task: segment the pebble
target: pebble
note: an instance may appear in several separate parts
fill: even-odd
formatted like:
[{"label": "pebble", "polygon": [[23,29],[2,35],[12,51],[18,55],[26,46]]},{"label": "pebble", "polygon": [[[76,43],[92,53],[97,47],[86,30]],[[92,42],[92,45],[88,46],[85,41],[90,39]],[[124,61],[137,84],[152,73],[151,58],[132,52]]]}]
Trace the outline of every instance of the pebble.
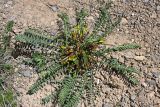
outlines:
[{"label": "pebble", "polygon": [[22,30],[18,28],[14,27],[13,30],[13,32],[17,34],[21,32]]},{"label": "pebble", "polygon": [[101,31],[100,31],[96,34],[101,35],[105,33]]},{"label": "pebble", "polygon": [[120,102],[120,107],[127,107],[129,105],[125,102]]},{"label": "pebble", "polygon": [[128,3],[128,0],[123,0],[123,3]]},{"label": "pebble", "polygon": [[104,86],[102,86],[102,92],[106,94],[110,93],[112,89],[108,87]]},{"label": "pebble", "polygon": [[128,22],[129,21],[125,18],[122,18],[121,23],[123,25],[127,24]]},{"label": "pebble", "polygon": [[86,18],[90,21],[94,21],[94,17],[92,16],[90,16]]},{"label": "pebble", "polygon": [[22,65],[17,66],[22,69],[25,69],[26,67],[26,66],[22,64]]},{"label": "pebble", "polygon": [[8,17],[4,14],[2,14],[2,18],[5,19]]},{"label": "pebble", "polygon": [[151,87],[151,85],[156,86],[156,81],[152,80],[147,80],[147,82]]},{"label": "pebble", "polygon": [[31,77],[32,75],[32,73],[28,70],[24,70],[26,71],[21,71],[20,74],[21,74],[25,77]]},{"label": "pebble", "polygon": [[106,104],[102,104],[102,107],[113,107],[113,105],[108,103],[104,103]]},{"label": "pebble", "polygon": [[155,92],[153,91],[148,94],[149,98],[153,98],[155,94]]},{"label": "pebble", "polygon": [[135,56],[134,59],[138,61],[142,61],[146,59],[145,56]]},{"label": "pebble", "polygon": [[124,54],[125,58],[131,58],[131,59],[135,57],[134,53],[133,53],[129,51]]},{"label": "pebble", "polygon": [[55,12],[57,12],[59,9],[60,8],[56,5],[51,5],[51,9]]},{"label": "pebble", "polygon": [[125,61],[123,57],[120,57],[119,60],[119,62],[124,63]]},{"label": "pebble", "polygon": [[16,68],[15,67],[14,72],[17,72],[18,70],[18,68]]},{"label": "pebble", "polygon": [[144,87],[147,87],[147,84],[144,82],[143,82],[140,84]]},{"label": "pebble", "polygon": [[8,5],[12,5],[13,3],[13,1],[8,1],[7,3]]},{"label": "pebble", "polygon": [[160,78],[160,72],[152,72],[153,76],[156,78]]},{"label": "pebble", "polygon": [[156,12],[153,12],[151,16],[149,17],[153,18],[157,18],[157,16]]},{"label": "pebble", "polygon": [[77,21],[76,18],[70,18],[70,22],[72,25],[76,25]]},{"label": "pebble", "polygon": [[51,26],[55,25],[55,22],[53,20],[51,23]]},{"label": "pebble", "polygon": [[160,9],[160,5],[158,5],[157,8],[158,12]]},{"label": "pebble", "polygon": [[131,98],[132,102],[133,101],[136,99],[136,95],[132,95]]},{"label": "pebble", "polygon": [[145,3],[148,3],[150,1],[148,0],[144,0]]},{"label": "pebble", "polygon": [[131,102],[130,105],[132,107],[138,107],[135,102]]},{"label": "pebble", "polygon": [[4,7],[8,8],[10,6],[7,4],[5,4]]},{"label": "pebble", "polygon": [[112,53],[112,58],[114,58],[118,59],[119,57],[119,55],[114,53],[113,55]]}]

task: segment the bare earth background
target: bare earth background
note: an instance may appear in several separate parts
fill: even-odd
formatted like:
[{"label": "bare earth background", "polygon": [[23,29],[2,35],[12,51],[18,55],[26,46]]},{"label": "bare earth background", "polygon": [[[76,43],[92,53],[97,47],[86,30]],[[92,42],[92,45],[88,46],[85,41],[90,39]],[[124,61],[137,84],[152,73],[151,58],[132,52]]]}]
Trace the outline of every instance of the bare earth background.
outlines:
[{"label": "bare earth background", "polygon": [[[136,67],[139,71],[141,75],[140,80],[140,85],[135,87],[128,87],[121,78],[114,75],[110,75],[105,71],[101,71],[95,75],[96,80],[100,93],[100,95],[95,98],[96,107],[117,107],[118,105],[122,107],[160,107],[160,0],[112,0],[113,2],[112,9],[110,9],[113,16],[122,15],[122,20],[119,26],[114,31],[106,40],[106,42],[109,46],[126,43],[137,43],[141,45],[143,49],[136,50],[132,50],[111,54],[112,57],[118,58],[120,62]],[[58,19],[57,14],[60,12],[66,12],[71,18],[71,23],[75,24],[75,9],[85,7],[91,13],[87,19],[88,22],[92,25],[95,19],[97,12],[95,8],[99,5],[95,0],[29,0],[0,0],[0,31],[2,31],[3,27],[7,21],[11,20],[15,20],[14,32],[18,34],[26,28],[31,27],[39,27],[52,33],[54,33],[57,31],[58,27],[56,23]],[[13,85],[13,87],[18,94],[18,102],[21,107],[56,107],[56,105],[49,104],[45,106],[40,105],[40,99],[55,89],[48,85],[33,95],[25,95],[28,89],[36,80],[38,76],[34,69],[22,64],[23,57],[18,57],[17,59],[13,59],[8,63],[12,63],[16,67],[15,74],[11,80]],[[80,103],[79,107],[89,107],[85,104],[85,99]],[[111,83],[113,86],[107,85]]]}]

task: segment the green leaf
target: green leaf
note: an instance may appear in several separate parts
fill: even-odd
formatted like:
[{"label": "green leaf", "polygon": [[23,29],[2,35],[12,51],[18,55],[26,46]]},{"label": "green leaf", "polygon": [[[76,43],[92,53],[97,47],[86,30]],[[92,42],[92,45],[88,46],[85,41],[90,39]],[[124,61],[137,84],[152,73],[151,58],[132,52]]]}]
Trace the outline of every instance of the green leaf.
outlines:
[{"label": "green leaf", "polygon": [[5,30],[6,33],[11,32],[12,32],[13,24],[14,26],[14,21],[8,21],[6,27],[6,32]]},{"label": "green leaf", "polygon": [[95,54],[96,55],[101,56],[105,54],[106,53],[114,52],[119,51],[123,51],[129,49],[133,49],[142,48],[137,44],[125,44],[117,46],[116,46],[112,48],[107,48],[106,50],[106,48],[102,50],[97,51]]}]

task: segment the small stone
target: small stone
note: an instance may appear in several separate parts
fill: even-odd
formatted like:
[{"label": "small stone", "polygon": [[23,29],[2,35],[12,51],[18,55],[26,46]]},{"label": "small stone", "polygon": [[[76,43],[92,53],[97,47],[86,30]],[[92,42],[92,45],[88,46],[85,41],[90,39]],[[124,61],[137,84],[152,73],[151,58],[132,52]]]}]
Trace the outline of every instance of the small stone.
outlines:
[{"label": "small stone", "polygon": [[55,25],[55,22],[53,20],[51,23],[51,26]]},{"label": "small stone", "polygon": [[131,107],[136,107],[135,104],[135,102],[131,102]]},{"label": "small stone", "polygon": [[131,39],[131,42],[134,42],[135,40],[136,39]]},{"label": "small stone", "polygon": [[112,54],[112,56],[111,54],[112,58],[114,58],[118,59],[119,58],[118,54]]},{"label": "small stone", "polygon": [[97,34],[99,35],[103,35],[105,33],[101,31],[100,30]]},{"label": "small stone", "polygon": [[124,61],[125,61],[123,57],[120,57],[119,60],[119,62],[124,63]]},{"label": "small stone", "polygon": [[97,79],[97,84],[99,84],[100,83],[100,79]]},{"label": "small stone", "polygon": [[113,105],[108,103],[104,103],[106,104],[102,104],[102,107],[113,107]]},{"label": "small stone", "polygon": [[13,30],[14,34],[15,32],[16,34],[21,32],[21,29],[15,28],[14,26]]},{"label": "small stone", "polygon": [[15,67],[14,72],[17,72],[18,70],[18,68],[16,68]]},{"label": "small stone", "polygon": [[85,107],[85,103],[83,103],[82,102],[81,107]]},{"label": "small stone", "polygon": [[121,23],[123,25],[128,23],[128,20],[126,18],[122,18]]},{"label": "small stone", "polygon": [[158,5],[157,8],[158,12],[160,9],[160,5]]},{"label": "small stone", "polygon": [[151,85],[156,86],[156,81],[152,80],[147,80],[147,82],[151,87]]},{"label": "small stone", "polygon": [[144,87],[147,87],[147,84],[144,82],[143,82],[140,84]]},{"label": "small stone", "polygon": [[151,16],[149,17],[153,18],[157,18],[157,16],[156,12],[153,12]]},{"label": "small stone", "polygon": [[160,72],[152,72],[153,76],[156,78],[160,78]]},{"label": "small stone", "polygon": [[7,3],[8,5],[12,5],[13,3],[13,1],[8,1]]},{"label": "small stone", "polygon": [[128,3],[128,0],[123,0],[123,3]]},{"label": "small stone", "polygon": [[136,99],[136,95],[132,95],[131,98],[132,102],[133,101]]},{"label": "small stone", "polygon": [[51,31],[50,35],[51,34],[53,36],[57,35],[56,34],[56,32],[55,31]]},{"label": "small stone", "polygon": [[109,94],[110,93],[112,89],[108,87],[104,86],[102,86],[102,92],[106,94]]},{"label": "small stone", "polygon": [[5,4],[4,7],[8,8],[10,6],[7,4]]},{"label": "small stone", "polygon": [[120,102],[120,107],[127,107],[127,103],[125,102]]},{"label": "small stone", "polygon": [[153,98],[155,94],[155,92],[153,91],[148,94],[149,98]]},{"label": "small stone", "polygon": [[2,14],[2,18],[5,19],[8,17],[4,14]]},{"label": "small stone", "polygon": [[22,69],[25,69],[27,67],[24,65],[20,65],[18,66]]},{"label": "small stone", "polygon": [[70,18],[70,22],[72,25],[76,25],[77,21],[76,22],[76,18]]},{"label": "small stone", "polygon": [[148,0],[144,0],[144,3],[148,3],[150,1]]},{"label": "small stone", "polygon": [[51,5],[51,9],[55,12],[57,12],[59,9],[60,8],[56,5]]},{"label": "small stone", "polygon": [[90,21],[94,21],[94,17],[92,16],[90,16],[86,18]]},{"label": "small stone", "polygon": [[142,61],[146,59],[145,56],[135,56],[134,59],[138,61]]},{"label": "small stone", "polygon": [[135,56],[135,54],[129,51],[125,53],[124,56],[126,58],[134,58]]},{"label": "small stone", "polygon": [[135,13],[130,14],[133,16],[135,16]]},{"label": "small stone", "polygon": [[31,77],[32,75],[30,71],[27,70],[19,72],[25,77]]}]

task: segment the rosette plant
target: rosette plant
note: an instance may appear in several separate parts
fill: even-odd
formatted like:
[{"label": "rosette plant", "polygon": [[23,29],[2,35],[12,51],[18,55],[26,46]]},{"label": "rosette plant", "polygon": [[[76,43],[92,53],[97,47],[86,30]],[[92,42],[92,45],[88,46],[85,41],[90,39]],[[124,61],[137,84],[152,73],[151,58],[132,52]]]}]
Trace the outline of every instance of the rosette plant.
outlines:
[{"label": "rosette plant", "polygon": [[[116,59],[111,58],[106,56],[111,52],[120,51],[130,49],[141,48],[136,44],[125,44],[108,48],[106,48],[106,44],[104,42],[106,38],[119,23],[121,20],[120,16],[116,21],[112,21],[108,10],[109,6],[107,5],[99,9],[99,17],[96,19],[93,30],[88,29],[88,26],[86,21],[87,13],[84,9],[82,9],[76,13],[76,20],[77,22],[75,26],[70,24],[68,15],[65,13],[58,14],[61,19],[61,24],[60,28],[57,33],[53,36],[39,30],[31,29],[26,30],[24,33],[16,36],[17,43],[16,44],[16,49],[22,54],[31,55],[38,52],[38,53],[42,54],[46,57],[46,61],[45,66],[39,68],[39,72],[40,76],[38,80],[31,86],[27,93],[28,94],[33,94],[37,92],[37,91],[45,86],[45,84],[56,84],[55,91],[49,95],[42,99],[43,105],[50,101],[58,103],[62,107],[75,107],[85,94],[90,105],[94,99],[95,84],[94,83],[94,76],[98,69],[108,70],[105,68],[108,68],[121,75],[132,84],[136,84],[138,82],[134,75],[136,74],[136,70],[134,68],[125,66]],[[61,79],[57,79],[60,75]]]}]

